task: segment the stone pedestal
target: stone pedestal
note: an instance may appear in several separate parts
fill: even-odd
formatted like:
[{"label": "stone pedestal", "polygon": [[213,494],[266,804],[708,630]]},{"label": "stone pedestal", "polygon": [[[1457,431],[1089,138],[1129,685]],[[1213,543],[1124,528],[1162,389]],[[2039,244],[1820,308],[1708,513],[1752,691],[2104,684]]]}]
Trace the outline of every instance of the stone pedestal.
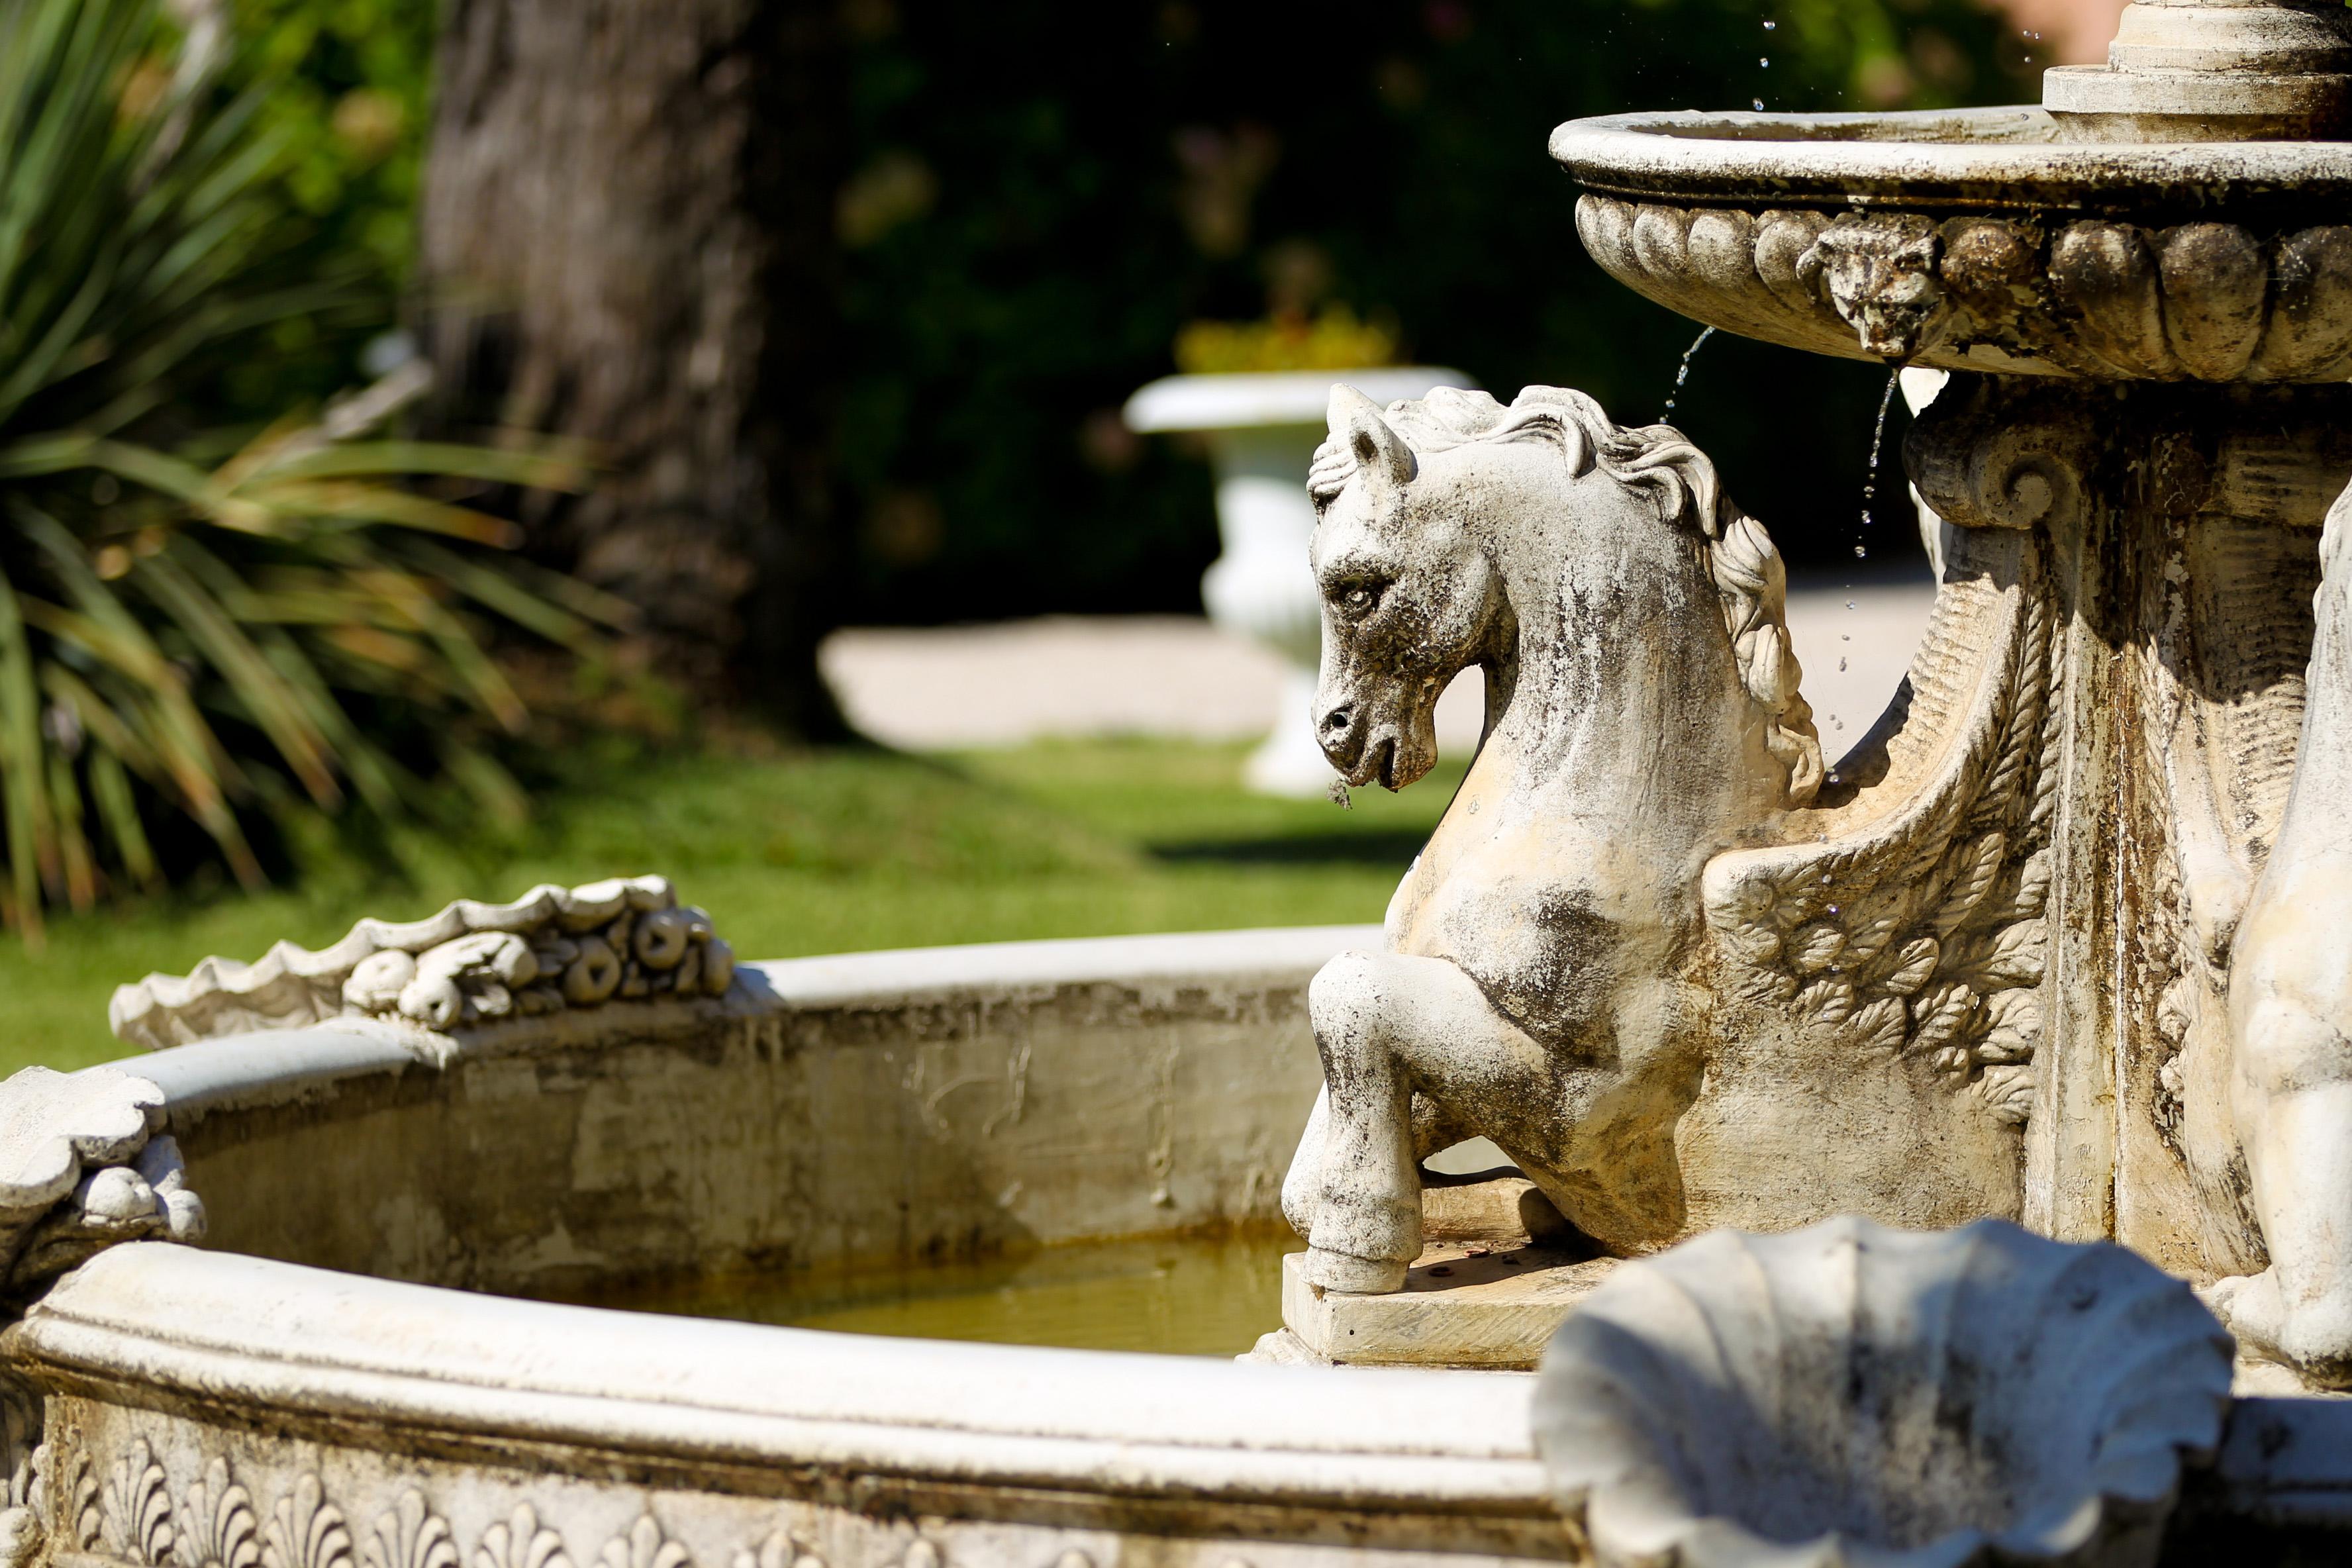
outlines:
[{"label": "stone pedestal", "polygon": [[1291,1357],[1263,1345],[1264,1359],[1294,1359],[1323,1364],[1532,1370],[1556,1329],[1618,1263],[1614,1258],[1591,1258],[1531,1246],[1501,1250],[1456,1244],[1431,1247],[1409,1271],[1403,1289],[1392,1294],[1360,1295],[1323,1291],[1304,1279],[1299,1253],[1286,1257],[1282,1295],[1285,1330],[1297,1349]]},{"label": "stone pedestal", "polygon": [[1464,1368],[1496,1371],[1531,1371],[1558,1326],[1617,1265],[1575,1231],[1526,1176],[1505,1168],[1455,1176],[1423,1170],[1423,1227],[1428,1245],[1395,1294],[1366,1295],[1327,1291],[1308,1282],[1302,1270],[1303,1253],[1284,1260],[1283,1330],[1265,1335],[1246,1360],[1295,1364]]},{"label": "stone pedestal", "polygon": [[2352,388],[2079,384],[1960,374],[1921,416],[1906,446],[1906,464],[1924,498],[1954,529],[2023,535],[2016,563],[2050,618],[2050,719],[2039,760],[2053,790],[2049,936],[2021,1218],[2062,1239],[2116,1237],[2167,1268],[2201,1280],[2254,1271],[2266,1262],[2230,1106],[2225,995],[2236,925],[2276,832],[2295,764],[2323,515],[2352,474]]}]

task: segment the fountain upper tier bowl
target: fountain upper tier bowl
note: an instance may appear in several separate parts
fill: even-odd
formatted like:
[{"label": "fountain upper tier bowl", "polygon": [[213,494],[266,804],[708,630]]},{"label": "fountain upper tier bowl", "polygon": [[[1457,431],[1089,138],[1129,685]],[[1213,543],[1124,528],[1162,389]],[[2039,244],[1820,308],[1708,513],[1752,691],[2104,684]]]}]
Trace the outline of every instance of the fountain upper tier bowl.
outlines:
[{"label": "fountain upper tier bowl", "polygon": [[2061,122],[2038,107],[1882,115],[1635,114],[1572,121],[1552,133],[1550,153],[1584,188],[1577,220],[1586,248],[1616,279],[1672,310],[1730,331],[1814,353],[1953,369],[2119,380],[2299,383],[2352,377],[2352,143],[2278,142],[2137,143],[2065,142]]}]

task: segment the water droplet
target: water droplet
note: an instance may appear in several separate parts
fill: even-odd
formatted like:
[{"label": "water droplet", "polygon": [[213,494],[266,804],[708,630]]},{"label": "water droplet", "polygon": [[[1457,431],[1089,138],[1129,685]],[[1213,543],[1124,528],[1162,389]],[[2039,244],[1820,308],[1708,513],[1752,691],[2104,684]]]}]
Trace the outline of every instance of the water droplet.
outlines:
[{"label": "water droplet", "polygon": [[1755,111],[1761,112],[1765,108],[1765,101],[1760,98],[1752,100],[1752,107]]},{"label": "water droplet", "polygon": [[1839,905],[1832,903],[1826,906],[1826,912],[1832,916],[1840,914],[1842,910]]},{"label": "water droplet", "polygon": [[1772,31],[1777,29],[1777,20],[1767,19],[1761,23],[1765,31]]},{"label": "water droplet", "polygon": [[1759,68],[1769,68],[1770,63],[1768,57],[1759,57]]},{"label": "water droplet", "polygon": [[1841,672],[1845,672],[1848,668],[1848,659],[1842,655],[1838,668]]},{"label": "water droplet", "polygon": [[1850,599],[1845,602],[1845,609],[1852,610],[1855,608],[1855,601]]},{"label": "water droplet", "polygon": [[1851,634],[1841,634],[1841,641],[1849,642],[1852,640]]},{"label": "water droplet", "polygon": [[[1890,374],[1884,388],[1876,416],[1863,491],[1863,501],[1859,514],[1862,524],[1866,527],[1871,520],[1872,503],[1875,494],[1875,481],[1882,459],[1884,437],[1899,374],[1898,370]],[[1864,554],[1862,547],[1857,543],[1856,555]]]},{"label": "water droplet", "polygon": [[[1715,333],[1717,329],[1711,326],[1704,329],[1684,353],[1669,395],[1661,416],[1661,424],[1675,412],[1679,395],[1689,374],[1693,360],[1704,345]],[[1759,100],[1757,106],[1759,110],[1763,106]]]},{"label": "water droplet", "polygon": [[1853,548],[1853,554],[1858,559],[1865,559],[1867,555],[1867,548],[1865,544],[1856,543]]},{"label": "water droplet", "polygon": [[1842,731],[1844,727],[1842,721],[1832,716],[1832,724],[1834,730]]},{"label": "water droplet", "polygon": [[1827,774],[1826,783],[1832,784],[1842,784],[1842,774],[1835,771],[1832,771]]}]

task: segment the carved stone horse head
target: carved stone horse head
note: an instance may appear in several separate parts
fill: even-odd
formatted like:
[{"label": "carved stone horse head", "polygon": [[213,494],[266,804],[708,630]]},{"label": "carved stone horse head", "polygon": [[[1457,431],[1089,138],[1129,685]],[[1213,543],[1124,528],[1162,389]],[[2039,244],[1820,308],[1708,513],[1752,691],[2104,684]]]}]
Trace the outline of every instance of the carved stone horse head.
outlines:
[{"label": "carved stone horse head", "polygon": [[[1485,393],[1445,388],[1382,411],[1352,388],[1338,386],[1329,400],[1329,437],[1318,451],[1308,484],[1319,515],[1310,556],[1323,600],[1323,663],[1313,722],[1326,755],[1347,783],[1399,789],[1424,775],[1437,760],[1433,712],[1442,690],[1471,663],[1501,678],[1490,693],[1490,722],[1526,674],[1540,689],[1517,694],[1551,710],[1558,723],[1664,718],[1664,714],[1609,711],[1624,695],[1622,663],[1643,664],[1638,638],[1674,632],[1681,617],[1654,613],[1654,596],[1721,607],[1707,640],[1723,644],[1720,669],[1755,767],[1741,767],[1769,785],[1734,814],[1806,803],[1822,777],[1821,760],[1780,616],[1780,563],[1760,528],[1722,499],[1713,466],[1672,428],[1619,428],[1588,396],[1566,389],[1529,387],[1507,407]],[[1708,701],[1715,682],[1692,665],[1652,679],[1655,707]]]}]

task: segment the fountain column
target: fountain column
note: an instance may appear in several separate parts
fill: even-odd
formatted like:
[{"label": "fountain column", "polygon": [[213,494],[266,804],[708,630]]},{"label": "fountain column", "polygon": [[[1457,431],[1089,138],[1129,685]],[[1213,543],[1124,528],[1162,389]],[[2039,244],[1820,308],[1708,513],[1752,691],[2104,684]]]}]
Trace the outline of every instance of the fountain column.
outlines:
[{"label": "fountain column", "polygon": [[1906,459],[1927,500],[1956,526],[2032,529],[2043,541],[2046,584],[2062,633],[2053,679],[2061,717],[2048,766],[2058,773],[2050,951],[2036,1101],[2026,1136],[2025,1220],[2066,1239],[2114,1237],[2176,1269],[2208,1279],[2259,1269],[2263,1259],[2230,1110],[2226,994],[2231,940],[2276,832],[2294,767],[2322,517],[2352,474],[2352,388],[2052,384],[2021,378],[1958,377],[1913,428]]},{"label": "fountain column", "polygon": [[[2290,792],[2335,800],[2342,758],[2299,758],[2323,521],[2352,474],[2352,10],[2327,0],[2142,0],[2127,8],[2106,64],[2047,72],[2043,106],[1883,115],[1648,114],[1576,121],[1556,131],[1551,152],[1585,188],[1577,216],[1585,247],[1618,280],[1700,321],[1803,351],[1955,373],[1906,443],[1910,477],[1951,527],[2002,550],[1961,549],[1977,579],[1945,589],[1949,606],[1983,595],[1986,562],[2001,562],[2051,638],[2024,690],[2051,692],[2053,718],[2027,745],[2009,721],[2000,767],[2035,767],[2032,815],[2001,851],[2043,933],[2018,943],[2041,963],[2034,1007],[2010,1001],[2000,1020],[1908,1017],[1959,1082],[2030,1068],[2020,1217],[2062,1238],[2117,1237],[2178,1271],[2209,1281],[2263,1270],[2278,1230],[2298,1254],[2231,1308],[2241,1334],[2329,1383],[2352,1382],[2352,1243],[2327,1216],[2352,1204],[2320,1149],[2352,1142],[2321,1104],[2351,1072],[2352,1004],[2270,977],[2232,986],[2232,973],[2305,976],[2352,971],[2352,930],[2331,931],[2262,879],[2285,822],[2315,831]],[[1946,695],[2018,680],[2013,656],[1962,629],[1923,650],[1916,688],[1881,727],[1919,755],[1959,756]],[[1864,747],[1824,818],[1791,829],[1828,843],[1911,810]],[[2292,1028],[2248,1006],[2256,991],[2288,1014]],[[2247,1143],[2266,1166],[2258,1194]]]}]

